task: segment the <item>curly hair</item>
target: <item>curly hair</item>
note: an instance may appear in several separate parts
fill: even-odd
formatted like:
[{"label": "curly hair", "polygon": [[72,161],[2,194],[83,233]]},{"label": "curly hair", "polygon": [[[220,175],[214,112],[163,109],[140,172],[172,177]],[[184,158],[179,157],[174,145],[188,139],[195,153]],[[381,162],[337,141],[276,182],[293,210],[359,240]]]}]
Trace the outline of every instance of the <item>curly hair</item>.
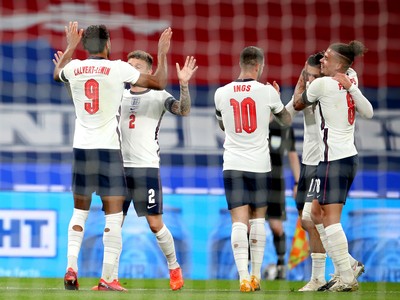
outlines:
[{"label": "curly hair", "polygon": [[83,46],[85,50],[86,50],[91,54],[95,54],[103,52],[104,49],[110,37],[109,33],[105,25],[89,25],[91,26],[87,27],[83,34],[82,41]]}]

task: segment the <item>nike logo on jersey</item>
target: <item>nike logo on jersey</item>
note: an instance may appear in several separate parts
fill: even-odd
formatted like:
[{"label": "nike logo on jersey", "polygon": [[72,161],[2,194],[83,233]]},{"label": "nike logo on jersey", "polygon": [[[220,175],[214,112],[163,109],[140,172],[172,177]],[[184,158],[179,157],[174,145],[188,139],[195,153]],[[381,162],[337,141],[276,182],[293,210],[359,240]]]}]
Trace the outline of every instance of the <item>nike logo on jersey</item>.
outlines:
[{"label": "nike logo on jersey", "polygon": [[307,197],[313,197],[315,195],[313,194],[307,194]]},{"label": "nike logo on jersey", "polygon": [[149,204],[147,207],[147,209],[150,209],[158,205],[156,204],[150,206]]}]

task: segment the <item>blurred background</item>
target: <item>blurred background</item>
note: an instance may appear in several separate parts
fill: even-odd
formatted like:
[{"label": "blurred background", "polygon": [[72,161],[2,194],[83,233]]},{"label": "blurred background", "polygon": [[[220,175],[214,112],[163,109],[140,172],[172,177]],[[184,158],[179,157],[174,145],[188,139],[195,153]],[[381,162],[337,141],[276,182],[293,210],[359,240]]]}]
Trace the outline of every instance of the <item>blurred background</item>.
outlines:
[{"label": "blurred background", "polygon": [[[175,62],[183,64],[187,55],[195,55],[199,69],[191,81],[192,109],[189,118],[179,118],[169,114],[164,115],[159,136],[161,151],[161,172],[166,205],[165,220],[176,240],[178,255],[186,277],[196,279],[221,278],[237,278],[230,247],[230,219],[226,209],[222,178],[222,152],[223,134],[215,121],[214,96],[215,89],[235,79],[239,73],[239,54],[244,47],[254,45],[265,49],[266,65],[261,81],[280,83],[282,102],[288,103],[305,61],[310,54],[326,49],[331,43],[361,40],[369,50],[364,57],[357,58],[353,66],[358,74],[360,88],[374,106],[375,114],[372,120],[357,119],[356,142],[361,160],[361,165],[346,205],[343,219],[352,255],[366,265],[366,273],[359,279],[366,281],[400,281],[400,87],[400,7],[395,0],[326,0],[248,1],[240,0],[218,1],[140,1],[55,1],[37,0],[33,1],[1,1],[0,10],[0,276],[35,277],[62,277],[65,271],[66,257],[67,228],[74,204],[70,190],[72,141],[75,117],[72,102],[64,86],[53,81],[53,53],[66,47],[64,27],[70,21],[78,21],[80,29],[92,24],[105,24],[110,30],[112,47],[111,58],[124,60],[131,50],[142,49],[157,57],[157,43],[161,32],[169,25],[173,30],[172,44],[168,57],[170,81],[167,90],[179,98],[179,86],[175,70]],[[146,278],[167,277],[166,264],[144,220],[138,219],[132,210],[124,229],[124,248],[121,260],[121,277]],[[100,276],[102,257],[101,227],[88,225],[82,252],[80,270],[81,276]],[[286,196],[288,219],[285,223],[289,253],[297,215],[289,188]],[[309,260],[288,272],[288,279],[304,280],[309,278]],[[294,121],[297,151],[301,157],[303,130],[301,113]],[[269,231],[264,262],[265,268],[276,261],[271,235]],[[95,196],[88,224],[102,222],[99,199]],[[288,168],[284,173],[288,188],[292,186],[293,179]],[[75,58],[85,59],[86,55],[82,47],[76,52]]]}]

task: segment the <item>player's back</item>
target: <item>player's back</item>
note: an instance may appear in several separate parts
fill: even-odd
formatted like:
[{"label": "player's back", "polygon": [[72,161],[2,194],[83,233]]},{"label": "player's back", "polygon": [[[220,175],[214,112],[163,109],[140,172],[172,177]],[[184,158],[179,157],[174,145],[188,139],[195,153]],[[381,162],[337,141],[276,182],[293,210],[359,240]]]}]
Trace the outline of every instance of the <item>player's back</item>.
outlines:
[{"label": "player's back", "polygon": [[75,108],[76,116],[74,147],[81,148],[102,148],[119,149],[119,138],[117,134],[117,130],[118,122],[117,117],[125,82],[135,82],[139,76],[138,72],[128,64],[119,60],[115,61],[103,59],[88,59],[84,60],[73,60],[62,70],[62,75],[68,80]]},{"label": "player's back", "polygon": [[[355,110],[355,105],[349,93],[335,80],[331,77],[323,77],[315,80],[310,86],[310,93],[320,93],[316,116],[317,120],[320,125],[320,148],[323,156],[321,160],[328,161],[336,160],[358,154],[354,144]],[[355,79],[351,79],[356,84]]]},{"label": "player's back", "polygon": [[216,109],[220,112],[225,129],[224,156],[224,170],[229,169],[258,172],[267,172],[271,169],[270,164],[268,144],[269,128],[269,122],[271,109],[276,112],[281,110],[283,106],[280,100],[279,95],[271,85],[265,85],[255,80],[238,80],[220,88],[216,91],[215,98]]},{"label": "player's back", "polygon": [[319,136],[318,135],[318,128],[315,117],[315,106],[308,106],[303,111],[304,135],[303,143],[302,162],[307,165],[318,165],[320,158],[320,151],[318,141]]}]

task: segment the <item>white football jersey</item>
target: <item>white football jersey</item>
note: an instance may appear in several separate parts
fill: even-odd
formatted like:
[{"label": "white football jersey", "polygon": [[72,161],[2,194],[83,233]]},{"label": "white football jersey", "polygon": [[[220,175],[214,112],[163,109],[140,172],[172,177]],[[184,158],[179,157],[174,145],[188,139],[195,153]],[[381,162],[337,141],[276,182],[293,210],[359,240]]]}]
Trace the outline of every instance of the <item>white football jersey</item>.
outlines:
[{"label": "white football jersey", "polygon": [[74,148],[89,149],[120,149],[120,141],[118,133],[118,113],[121,101],[125,83],[136,83],[140,75],[139,71],[127,63],[120,60],[113,61],[99,58],[91,58],[84,60],[73,60],[66,65],[60,72],[60,79],[64,82],[68,82],[70,87],[76,113],[75,130],[73,145]]},{"label": "white football jersey", "polygon": [[[319,136],[320,153],[321,161],[332,161],[352,156],[358,153],[354,143],[355,115],[356,109],[354,101],[349,93],[335,80],[332,77],[326,76],[314,80],[309,86],[307,90],[307,95],[308,101],[313,103],[318,101],[315,112],[317,122],[318,126]],[[348,75],[355,86],[358,86],[357,74],[353,70],[349,70]]]},{"label": "white football jersey", "polygon": [[[318,127],[315,118],[313,106],[309,106],[302,110],[303,114],[304,134],[303,140],[302,163],[306,165],[310,165],[315,166],[320,162],[320,155],[319,142]],[[290,102],[285,106],[293,118],[299,112],[294,109],[293,104],[293,97]]]},{"label": "white football jersey", "polygon": [[223,170],[235,170],[261,173],[271,171],[271,166],[268,143],[270,113],[278,114],[284,108],[279,95],[272,85],[265,85],[255,80],[237,80],[217,89],[214,98],[217,115],[217,118],[223,122],[225,128],[224,155]]},{"label": "white football jersey", "polygon": [[165,101],[170,98],[174,98],[171,94],[165,91],[147,90],[143,92],[133,92],[129,90],[125,90],[123,96],[121,111],[120,127],[122,140],[122,153],[125,167],[146,167],[159,168],[159,161],[160,163],[158,137],[161,120],[166,110],[165,105]]}]

